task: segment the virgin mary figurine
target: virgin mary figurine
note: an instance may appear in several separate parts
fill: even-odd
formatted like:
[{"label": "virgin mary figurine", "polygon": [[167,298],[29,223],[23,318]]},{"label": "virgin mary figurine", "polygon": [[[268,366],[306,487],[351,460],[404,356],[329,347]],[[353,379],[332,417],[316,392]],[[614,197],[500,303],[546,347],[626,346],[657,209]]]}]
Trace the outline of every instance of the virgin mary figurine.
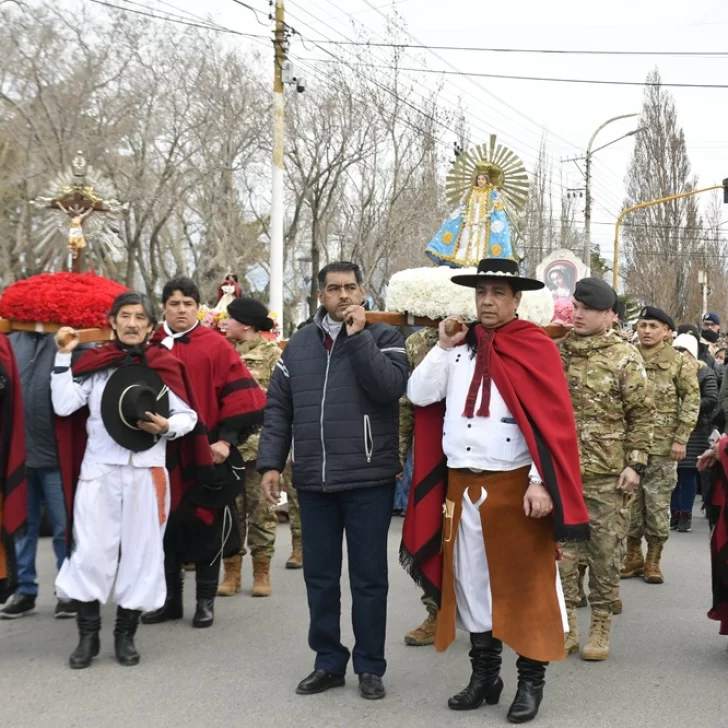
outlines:
[{"label": "virgin mary figurine", "polygon": [[511,240],[512,220],[526,199],[528,181],[522,163],[514,154],[496,142],[495,135],[491,135],[490,145],[482,145],[458,157],[448,177],[448,202],[458,205],[424,251],[435,263],[455,268],[477,266],[479,261],[485,258],[516,259]]}]

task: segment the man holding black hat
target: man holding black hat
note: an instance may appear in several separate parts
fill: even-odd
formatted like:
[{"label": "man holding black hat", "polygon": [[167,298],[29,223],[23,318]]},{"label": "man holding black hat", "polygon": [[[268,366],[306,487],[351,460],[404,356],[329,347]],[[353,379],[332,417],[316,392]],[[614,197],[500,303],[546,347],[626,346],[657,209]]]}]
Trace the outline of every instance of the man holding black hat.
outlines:
[{"label": "man holding black hat", "polygon": [[[68,513],[73,519],[69,553],[55,583],[60,598],[77,600],[80,641],[69,660],[73,669],[87,668],[99,653],[100,603],[105,603],[114,585],[114,599],[118,605],[114,634],[116,658],[123,666],[137,665],[140,659],[133,642],[141,611],[160,608],[165,600],[163,537],[169,513],[179,501],[184,484],[181,470],[210,475],[213,463],[204,441],[192,433],[197,423],[196,404],[182,365],[164,349],[145,347],[156,323],[150,306],[141,294],[123,293],[114,302],[109,320],[117,339],[101,348],[87,350],[71,368],[71,355],[79,342],[78,332],[63,326],[56,335],[58,350],[51,378],[51,394],[57,425],[61,471]],[[175,440],[176,444],[173,458],[167,444]],[[167,472],[167,462],[176,462],[178,466]]]},{"label": "man holding black hat", "polygon": [[152,338],[152,343],[166,348],[185,365],[199,408],[197,412],[206,428],[211,454],[222,485],[215,491],[203,485],[190,491],[180,509],[175,512],[165,535],[165,566],[167,582],[167,600],[160,610],[142,615],[143,624],[154,624],[183,618],[181,564],[192,562],[195,566],[197,606],[192,623],[195,628],[209,628],[214,622],[214,600],[217,593],[221,558],[239,552],[238,540],[231,528],[226,528],[232,505],[239,490],[238,484],[244,467],[236,446],[244,442],[254,426],[262,423],[265,396],[236,353],[233,347],[221,334],[201,325],[199,319],[200,291],[192,279],[181,277],[169,281],[163,288],[162,297],[165,322]]},{"label": "man holding black hat", "polygon": [[[621,573],[623,579],[643,574],[645,582],[659,584],[665,581],[659,565],[663,547],[669,536],[671,494],[677,484],[677,463],[685,458],[687,442],[697,422],[700,408],[700,394],[696,365],[678,352],[671,346],[672,332],[675,328],[672,318],[664,311],[654,306],[645,306],[640,312],[637,330],[639,341],[638,348],[644,360],[646,370],[654,391],[655,406],[653,443],[650,448],[647,468],[631,510],[631,522],[627,544],[627,552]],[[642,556],[642,537],[647,540],[647,556]]]},{"label": "man holding black hat", "polygon": [[[629,503],[647,463],[652,436],[653,405],[642,360],[635,347],[621,340],[612,328],[615,292],[604,280],[586,277],[577,283],[574,295],[574,330],[561,346],[562,362],[568,383],[578,432],[581,472],[591,531],[591,540],[581,547],[586,553],[589,572],[590,602],[592,613],[588,641],[582,652],[582,659],[600,661],[608,658],[613,603],[619,598],[619,572],[622,555],[622,546],[629,524]],[[565,644],[567,655],[580,651],[577,617],[579,549],[565,543],[562,548],[561,572],[570,628]]]},{"label": "man holding black hat", "polygon": [[[261,476],[257,473],[256,466],[260,429],[256,428],[239,450],[245,465],[245,474],[243,487],[237,497],[237,513],[241,544],[240,553],[223,560],[224,579],[218,588],[218,596],[231,596],[241,590],[241,577],[242,559],[246,552],[246,538],[253,562],[253,577],[252,596],[265,597],[271,595],[270,566],[275,547],[277,518],[274,507],[265,500],[261,485]],[[227,336],[234,344],[241,359],[263,391],[267,391],[272,376],[282,352],[276,343],[263,337],[260,332],[267,332],[273,330],[274,322],[269,316],[267,307],[254,298],[240,297],[233,300],[228,306]],[[294,544],[300,551],[300,533],[299,542]]]},{"label": "man holding black hat", "polygon": [[[588,539],[588,517],[582,494],[575,426],[557,348],[540,327],[516,317],[522,291],[543,289],[542,282],[520,276],[516,260],[482,259],[475,274],[453,276],[452,283],[474,288],[479,321],[469,327],[457,316],[441,322],[438,342],[411,375],[407,398],[421,410],[415,424],[415,490],[404,522],[402,561],[416,580],[440,601],[435,638],[436,650],[445,650],[455,637],[456,625],[470,632],[472,674],[468,685],[447,702],[452,710],[470,710],[498,702],[504,685],[500,675],[503,643],[518,652],[518,691],[507,716],[511,723],[524,723],[536,717],[542,700],[547,663],[564,658],[565,607],[556,565],[554,541]],[[417,475],[423,467],[431,468],[430,477],[422,480]]]}]

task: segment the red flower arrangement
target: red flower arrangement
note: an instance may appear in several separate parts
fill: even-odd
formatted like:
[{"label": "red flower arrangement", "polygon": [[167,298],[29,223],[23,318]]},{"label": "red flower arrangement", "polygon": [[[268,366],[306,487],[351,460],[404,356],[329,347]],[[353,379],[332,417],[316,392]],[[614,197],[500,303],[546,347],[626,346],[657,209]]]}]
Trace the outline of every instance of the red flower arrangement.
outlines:
[{"label": "red flower arrangement", "polygon": [[0,299],[0,317],[26,322],[54,323],[81,329],[86,328],[102,328],[108,325],[107,317],[114,299],[120,294],[128,290],[125,286],[90,272],[81,274],[66,272],[52,274],[42,274],[14,283],[5,290]]}]

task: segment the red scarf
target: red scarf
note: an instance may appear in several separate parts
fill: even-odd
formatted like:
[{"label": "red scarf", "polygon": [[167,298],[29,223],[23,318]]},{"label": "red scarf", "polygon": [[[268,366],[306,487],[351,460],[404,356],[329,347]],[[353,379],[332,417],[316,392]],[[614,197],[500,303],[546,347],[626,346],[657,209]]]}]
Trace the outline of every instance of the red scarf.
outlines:
[{"label": "red scarf", "polygon": [[19,374],[11,345],[7,337],[3,335],[0,338],[0,375],[5,381],[5,389],[0,396],[0,532],[1,552],[6,560],[3,571],[7,573],[7,579],[0,579],[0,597],[9,596],[16,587],[15,558],[13,535],[19,532],[26,522],[27,512],[27,500],[25,465],[25,437],[22,393]]},{"label": "red scarf", "polygon": [[[100,348],[87,350],[72,367],[74,377],[84,378],[109,368],[115,368],[127,364],[138,364],[145,360],[146,365],[156,370],[170,390],[195,411],[199,411],[194,392],[189,383],[187,373],[181,363],[165,349],[160,347],[147,347],[142,351],[138,349],[123,350],[115,341]],[[170,510],[176,509],[186,489],[198,480],[213,480],[213,462],[206,430],[203,421],[199,420],[194,430],[183,438],[169,441],[167,445],[167,467],[170,477]],[[87,441],[86,424],[89,412],[86,406],[68,417],[56,417],[56,428],[60,466],[69,525],[66,532],[69,543],[72,535],[73,500]]]},{"label": "red scarf", "polygon": [[[576,541],[589,539],[588,516],[583,498],[576,430],[571,401],[558,350],[542,329],[531,323],[517,319],[489,334],[478,325],[471,329],[467,340],[479,342],[475,370],[463,416],[472,416],[479,389],[483,388],[484,397],[477,415],[487,416],[489,384],[491,377],[524,436],[532,458],[554,503],[555,541]],[[414,471],[400,554],[401,563],[426,593],[439,599],[442,571],[440,545],[446,487],[447,463],[441,446],[445,406],[443,402],[424,408],[415,408],[414,453]]]}]

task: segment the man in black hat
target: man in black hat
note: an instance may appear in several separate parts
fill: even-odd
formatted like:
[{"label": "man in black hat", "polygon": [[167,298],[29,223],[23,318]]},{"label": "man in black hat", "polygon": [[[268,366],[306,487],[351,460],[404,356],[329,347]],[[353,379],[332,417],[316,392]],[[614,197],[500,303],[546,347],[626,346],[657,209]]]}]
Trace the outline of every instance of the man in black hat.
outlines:
[{"label": "man in black hat", "polygon": [[[670,499],[677,482],[677,463],[685,458],[687,442],[697,422],[700,408],[700,392],[695,364],[672,347],[672,333],[675,328],[672,318],[663,310],[653,306],[645,306],[640,312],[637,330],[639,341],[638,348],[645,362],[645,368],[653,388],[655,401],[654,436],[649,452],[649,460],[631,511],[631,523],[627,543],[627,552],[621,574],[625,578],[643,575],[646,583],[661,584],[664,580],[660,567],[661,553],[669,536]],[[642,538],[647,540],[647,556],[642,556]]]},{"label": "man in black hat", "polygon": [[500,670],[504,643],[518,653],[518,688],[507,717],[511,723],[524,723],[536,717],[542,699],[548,662],[564,659],[565,608],[558,579],[554,540],[588,538],[588,518],[582,495],[576,432],[557,348],[541,328],[516,316],[523,291],[542,289],[544,283],[520,276],[516,260],[483,259],[476,274],[454,276],[451,282],[474,289],[478,321],[467,327],[459,317],[451,317],[440,324],[439,340],[411,375],[407,396],[415,407],[413,496],[404,522],[402,560],[412,575],[440,603],[435,636],[435,648],[441,652],[454,640],[456,625],[470,633],[472,673],[468,685],[447,702],[451,710],[470,710],[499,701],[503,686]]},{"label": "man in black hat", "polygon": [[567,655],[577,653],[580,647],[577,614],[579,599],[577,567],[580,551],[585,552],[589,573],[589,600],[592,612],[589,636],[582,653],[582,660],[604,661],[609,655],[613,603],[619,598],[619,571],[622,554],[622,544],[628,529],[628,505],[647,463],[647,454],[652,438],[653,407],[643,363],[635,347],[621,340],[613,330],[615,292],[605,281],[597,278],[585,278],[577,283],[574,295],[574,326],[572,334],[561,345],[562,361],[569,387],[578,433],[581,471],[591,530],[591,540],[577,548],[572,544],[562,544],[561,574],[569,621],[569,631],[565,644]]},{"label": "man in black hat", "polygon": [[[58,348],[51,380],[52,405],[57,416],[62,476],[67,506],[72,519],[72,544],[55,583],[58,596],[77,601],[80,641],[69,660],[73,669],[87,668],[99,651],[100,603],[105,603],[114,587],[114,599],[118,605],[115,632],[115,656],[123,666],[137,665],[140,659],[133,642],[141,611],[160,608],[165,599],[163,536],[171,504],[179,500],[180,483],[166,468],[168,443],[192,432],[197,422],[194,402],[182,367],[166,350],[145,348],[156,322],[148,300],[132,292],[120,295],[113,304],[109,321],[116,334],[115,341],[99,349],[88,350],[71,369],[71,355],[79,342],[78,332],[64,326],[55,337]],[[208,448],[194,447],[193,461],[202,466],[213,466]]]}]

